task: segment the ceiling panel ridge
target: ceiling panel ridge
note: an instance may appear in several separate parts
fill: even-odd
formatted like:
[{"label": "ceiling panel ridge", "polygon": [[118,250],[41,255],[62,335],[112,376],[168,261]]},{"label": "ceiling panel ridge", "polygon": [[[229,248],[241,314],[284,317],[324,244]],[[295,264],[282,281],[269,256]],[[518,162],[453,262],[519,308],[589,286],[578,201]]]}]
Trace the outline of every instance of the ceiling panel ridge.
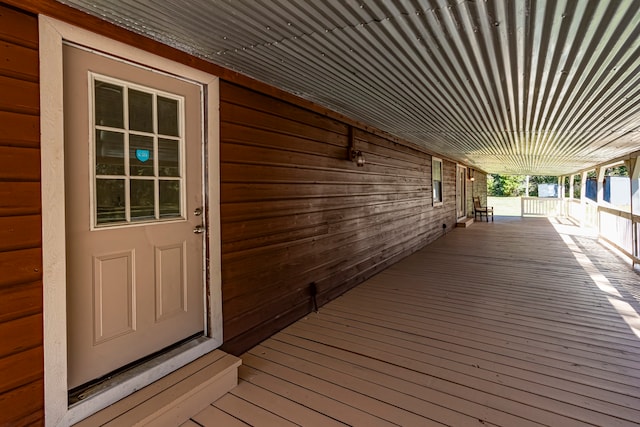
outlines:
[{"label": "ceiling panel ridge", "polygon": [[[473,76],[465,65],[464,56],[468,55],[468,46],[459,38],[455,38],[456,30],[453,21],[434,15],[427,15],[425,28],[430,40],[436,47],[431,49],[439,71],[438,77],[442,83],[446,83],[446,87],[450,88],[449,92],[455,101],[455,106],[461,113],[456,125],[463,128],[477,130],[497,130],[502,128],[492,111],[489,93],[484,81],[480,81]],[[507,150],[507,147],[498,140],[501,146],[501,150]],[[436,31],[437,25],[441,25],[442,32]]]},{"label": "ceiling panel ridge", "polygon": [[314,1],[292,0],[191,0],[183,3],[160,0],[62,0],[67,4],[120,26],[275,87],[448,158],[457,159],[487,171],[522,170],[552,173],[602,161],[602,156],[620,156],[638,149],[640,123],[640,9],[636,0],[332,0]]},{"label": "ceiling panel ridge", "polygon": [[[634,45],[624,48],[626,60],[623,64],[611,64],[616,62],[614,52],[621,52],[614,47],[624,39],[632,40],[633,31],[637,32],[640,21],[640,16],[635,13],[635,19],[631,19],[627,13],[615,15],[621,4],[614,2],[605,2],[609,7],[600,19],[592,19],[599,24],[593,31],[593,38],[598,44],[590,43],[589,48],[585,53],[585,57],[589,58],[588,66],[580,67],[575,73],[587,76],[584,80],[582,87],[576,88],[575,92],[580,94],[566,127],[582,127],[587,123],[596,123],[604,117],[608,115],[603,112],[605,105],[612,97],[618,98],[620,93],[627,93],[620,86],[625,86],[631,77],[638,77],[638,71],[640,67],[640,40],[636,36]],[[629,33],[627,38],[623,36],[617,40],[604,37],[604,34],[611,33]],[[629,19],[622,19],[625,15]],[[637,94],[640,89],[636,89]]]}]

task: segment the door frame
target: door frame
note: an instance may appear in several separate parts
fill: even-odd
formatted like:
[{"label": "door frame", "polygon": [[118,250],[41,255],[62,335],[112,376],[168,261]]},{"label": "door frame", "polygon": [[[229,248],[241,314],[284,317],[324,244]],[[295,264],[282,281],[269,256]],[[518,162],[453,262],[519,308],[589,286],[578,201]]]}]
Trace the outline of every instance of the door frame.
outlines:
[{"label": "door frame", "polygon": [[[458,220],[462,219],[467,217],[468,213],[467,198],[467,172],[468,168],[465,166],[457,163],[456,172],[456,216]],[[462,215],[459,215],[458,207],[458,203],[460,202],[459,198],[463,198],[462,203],[463,210]],[[463,171],[464,177],[460,183],[460,175]]]},{"label": "door frame", "polygon": [[[220,223],[219,116],[219,81],[217,77],[120,42],[39,14],[39,25],[41,161],[43,288],[45,421],[47,426],[70,425],[111,404],[222,345],[221,260]],[[150,368],[129,377],[108,390],[69,408],[67,396],[67,363],[65,201],[63,196],[65,188],[64,150],[63,67],[62,49],[63,41],[77,44],[186,79],[202,85],[204,89],[203,107],[204,167],[205,202],[208,207],[207,262],[204,267],[208,272],[205,297],[206,307],[203,321],[206,336],[177,351],[175,355]]]}]

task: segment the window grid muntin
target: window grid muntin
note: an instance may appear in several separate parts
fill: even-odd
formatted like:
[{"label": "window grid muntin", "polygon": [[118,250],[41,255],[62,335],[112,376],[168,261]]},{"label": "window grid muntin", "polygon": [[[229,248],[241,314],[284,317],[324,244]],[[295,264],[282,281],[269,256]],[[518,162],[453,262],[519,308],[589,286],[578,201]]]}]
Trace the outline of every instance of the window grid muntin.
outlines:
[{"label": "window grid muntin", "polygon": [[[185,220],[186,204],[186,191],[185,176],[186,172],[185,139],[185,118],[184,97],[174,94],[106,76],[95,73],[89,72],[89,87],[91,113],[90,118],[91,135],[90,150],[91,173],[92,177],[91,194],[92,207],[91,211],[91,228],[112,228],[181,220]],[[117,85],[123,87],[123,115],[124,129],[95,124],[95,87],[96,81]],[[96,183],[98,179],[113,179],[124,180],[125,200],[125,222],[116,222],[98,223],[98,216],[96,194]],[[124,175],[97,175],[96,170],[96,131],[102,130],[123,134]],[[129,89],[140,91],[152,94],[153,133],[129,130]],[[131,179],[138,180],[154,180],[154,206],[155,220],[131,221]],[[154,176],[132,176],[130,161],[130,135],[148,136],[153,138],[153,159]],[[178,111],[178,128],[179,136],[158,134],[157,100],[158,96],[176,100]],[[178,145],[178,177],[160,176],[159,171],[159,151],[158,142],[159,138],[176,141]],[[163,219],[160,215],[160,199],[159,188],[160,181],[179,181],[179,215]]]}]

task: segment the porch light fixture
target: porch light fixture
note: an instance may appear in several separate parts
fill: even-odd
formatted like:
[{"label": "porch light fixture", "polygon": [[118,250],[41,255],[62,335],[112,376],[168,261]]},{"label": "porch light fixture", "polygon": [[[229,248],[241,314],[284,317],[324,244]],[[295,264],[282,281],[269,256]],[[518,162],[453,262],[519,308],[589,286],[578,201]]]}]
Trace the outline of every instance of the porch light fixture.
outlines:
[{"label": "porch light fixture", "polygon": [[366,164],[366,160],[361,150],[355,150],[355,139],[352,127],[349,127],[349,132],[348,139],[349,137],[348,155],[348,159],[356,163],[357,167],[362,167]]},{"label": "porch light fixture", "polygon": [[475,182],[474,170],[470,168],[468,169],[469,171],[469,180],[473,182],[474,180]]},{"label": "porch light fixture", "polygon": [[355,162],[358,167],[362,167],[366,164],[366,160],[362,152],[352,149],[351,150],[350,152],[351,160]]}]

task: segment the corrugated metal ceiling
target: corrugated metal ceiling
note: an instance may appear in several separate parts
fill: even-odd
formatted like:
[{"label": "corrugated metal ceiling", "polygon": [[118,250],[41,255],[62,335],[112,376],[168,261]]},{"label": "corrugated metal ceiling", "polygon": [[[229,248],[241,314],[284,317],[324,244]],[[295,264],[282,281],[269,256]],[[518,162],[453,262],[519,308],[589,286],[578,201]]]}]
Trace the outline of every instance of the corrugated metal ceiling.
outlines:
[{"label": "corrugated metal ceiling", "polygon": [[275,86],[427,148],[493,173],[562,175],[640,150],[640,2],[633,0],[560,0],[556,1],[514,0],[323,0],[64,0],[63,2],[134,31]]}]

